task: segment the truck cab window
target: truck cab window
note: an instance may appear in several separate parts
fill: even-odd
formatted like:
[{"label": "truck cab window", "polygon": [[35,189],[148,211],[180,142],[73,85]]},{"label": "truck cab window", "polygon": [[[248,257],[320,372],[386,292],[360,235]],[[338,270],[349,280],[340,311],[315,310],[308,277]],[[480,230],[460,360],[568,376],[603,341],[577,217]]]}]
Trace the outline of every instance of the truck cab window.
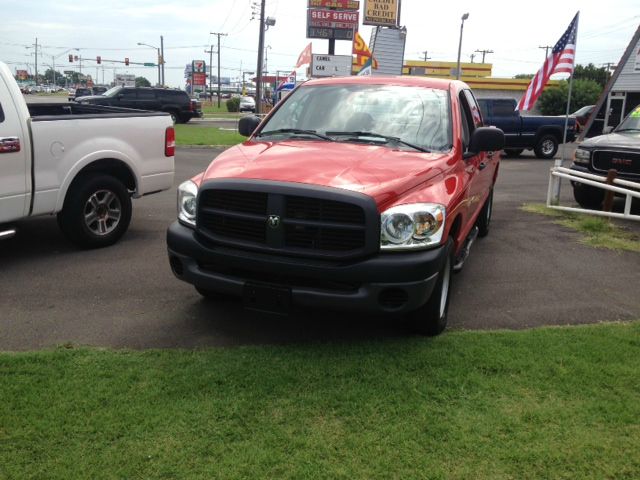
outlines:
[{"label": "truck cab window", "polygon": [[464,151],[466,151],[469,145],[470,141],[471,134],[475,127],[471,120],[471,114],[470,109],[463,92],[461,92],[459,96],[459,102],[461,114],[462,132],[462,139]]},{"label": "truck cab window", "polygon": [[4,122],[5,118],[4,114],[1,103],[0,106],[0,123]]},{"label": "truck cab window", "polygon": [[493,115],[497,117],[511,117],[516,115],[514,100],[497,100],[493,102]]}]

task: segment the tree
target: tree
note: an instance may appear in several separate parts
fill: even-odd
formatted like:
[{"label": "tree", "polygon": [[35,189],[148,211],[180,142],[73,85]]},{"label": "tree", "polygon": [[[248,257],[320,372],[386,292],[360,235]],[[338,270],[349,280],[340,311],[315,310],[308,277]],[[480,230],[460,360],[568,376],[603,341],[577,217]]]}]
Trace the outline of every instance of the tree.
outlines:
[{"label": "tree", "polygon": [[136,77],[135,80],[135,86],[138,87],[151,87],[151,82],[150,84],[149,80],[144,77]]},{"label": "tree", "polygon": [[534,74],[518,74],[513,78],[518,79],[532,79],[534,76]]},{"label": "tree", "polygon": [[604,87],[610,77],[610,72],[604,67],[599,68],[590,63],[586,66],[580,65],[576,65],[574,72],[574,80],[592,80],[598,83],[602,87]]},{"label": "tree", "polygon": [[[562,81],[558,87],[551,87],[544,90],[539,99],[538,103],[540,110],[543,115],[563,115],[566,113],[568,92],[568,81]],[[573,83],[571,99],[571,111],[574,111],[587,105],[591,105],[596,103],[603,89],[603,87],[594,80],[574,79]]]}]

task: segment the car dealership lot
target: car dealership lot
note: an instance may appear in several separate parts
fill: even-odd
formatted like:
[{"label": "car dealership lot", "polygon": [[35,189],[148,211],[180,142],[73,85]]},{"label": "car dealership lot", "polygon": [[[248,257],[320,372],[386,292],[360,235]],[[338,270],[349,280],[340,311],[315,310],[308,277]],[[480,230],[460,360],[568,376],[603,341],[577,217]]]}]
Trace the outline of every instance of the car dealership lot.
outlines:
[{"label": "car dealership lot", "polygon": [[[188,285],[173,278],[166,256],[165,229],[175,218],[175,189],[135,201],[131,228],[119,244],[102,250],[81,251],[68,244],[59,232],[54,218],[34,219],[19,224],[21,234],[0,244],[0,350],[17,350],[53,346],[66,343],[127,348],[218,346],[305,341],[356,339],[407,334],[393,320],[357,318],[345,314],[321,312],[295,312],[286,318],[245,311],[238,301],[209,305]],[[550,161],[537,160],[526,153],[520,158],[503,160],[496,189],[492,229],[489,237],[478,240],[462,273],[456,274],[448,328],[524,328],[538,325],[580,323],[640,318],[640,299],[637,294],[637,279],[640,255],[596,250],[577,243],[579,235],[552,224],[549,219],[520,211],[519,206],[526,202],[544,203]],[[220,150],[182,148],[177,151],[175,185],[201,171]],[[570,186],[564,185],[563,196],[570,200]]]}]

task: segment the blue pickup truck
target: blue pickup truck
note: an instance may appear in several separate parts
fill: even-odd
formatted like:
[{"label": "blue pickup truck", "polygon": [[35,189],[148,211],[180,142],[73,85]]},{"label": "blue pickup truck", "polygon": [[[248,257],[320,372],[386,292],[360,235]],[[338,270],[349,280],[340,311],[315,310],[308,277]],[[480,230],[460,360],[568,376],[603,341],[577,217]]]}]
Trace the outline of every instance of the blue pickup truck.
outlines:
[{"label": "blue pickup truck", "polygon": [[[505,151],[508,155],[516,156],[526,149],[532,149],[538,158],[546,159],[553,158],[557,151],[560,143],[562,143],[565,120],[565,116],[521,116],[519,111],[515,110],[517,103],[515,99],[481,98],[478,101],[484,120],[484,124],[497,127],[503,130],[505,134]],[[576,122],[575,118],[570,117],[568,121],[567,142],[575,141],[576,131]]]}]

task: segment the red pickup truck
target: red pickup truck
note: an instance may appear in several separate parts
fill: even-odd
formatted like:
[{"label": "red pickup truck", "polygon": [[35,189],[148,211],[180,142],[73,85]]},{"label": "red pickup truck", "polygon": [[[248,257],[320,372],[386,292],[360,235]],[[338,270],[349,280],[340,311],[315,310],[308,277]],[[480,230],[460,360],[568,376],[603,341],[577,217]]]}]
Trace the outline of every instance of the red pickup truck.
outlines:
[{"label": "red pickup truck", "polygon": [[296,88],[262,121],[254,116],[241,118],[239,129],[249,139],[219,155],[204,172],[183,183],[178,190],[178,220],[168,228],[167,239],[170,265],[176,277],[191,284],[205,297],[240,296],[248,308],[282,313],[294,307],[388,314],[406,318],[418,333],[438,335],[446,326],[452,272],[462,266],[476,237],[487,235],[491,217],[493,188],[498,172],[500,150],[504,147],[504,133],[496,128],[484,127],[480,110],[471,90],[463,82],[409,77],[344,77],[309,81]]}]

